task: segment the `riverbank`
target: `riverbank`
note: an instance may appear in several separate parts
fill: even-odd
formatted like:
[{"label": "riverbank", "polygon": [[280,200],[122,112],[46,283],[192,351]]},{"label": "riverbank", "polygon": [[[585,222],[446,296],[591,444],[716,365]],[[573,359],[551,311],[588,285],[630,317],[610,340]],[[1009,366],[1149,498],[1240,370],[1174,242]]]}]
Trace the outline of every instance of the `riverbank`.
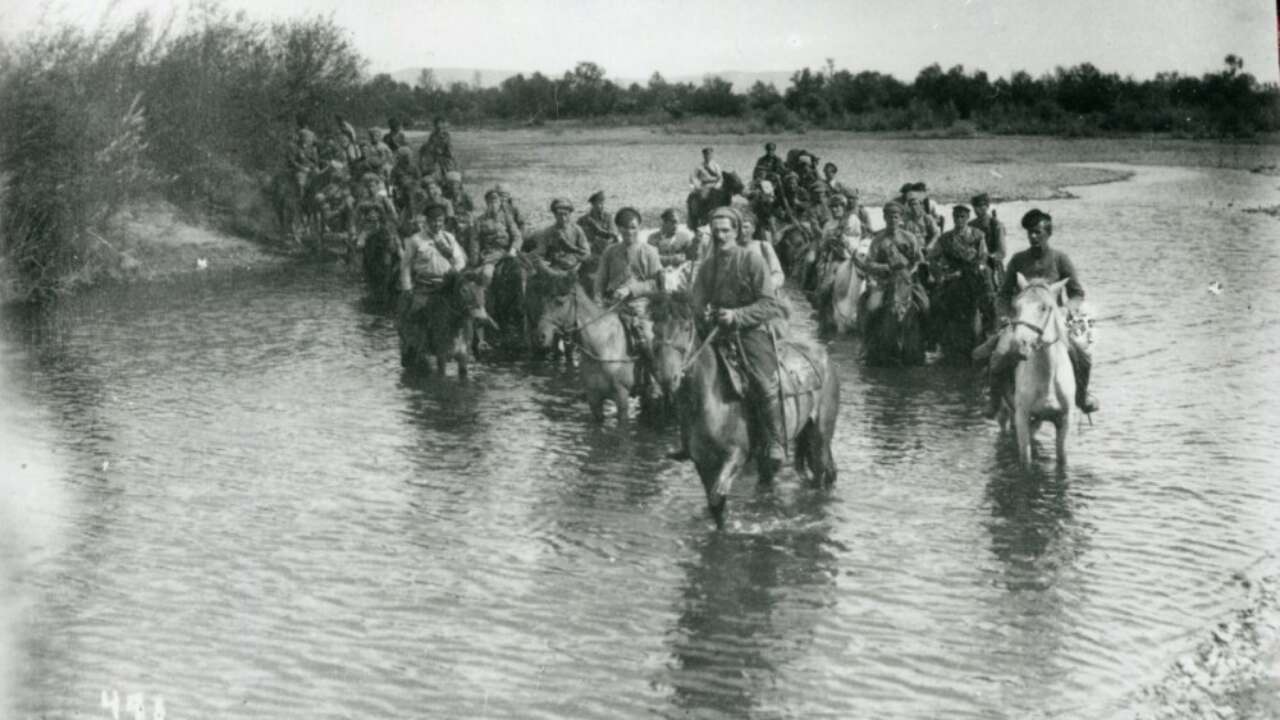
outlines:
[{"label": "riverbank", "polygon": [[[253,271],[274,268],[296,260],[296,255],[263,243],[235,236],[201,223],[166,203],[155,202],[132,207],[124,211],[104,233],[90,232],[89,253],[80,269],[58,279],[58,294],[66,295],[98,284],[152,282],[182,279],[187,275]],[[29,296],[21,281],[4,260],[0,260],[0,305],[18,302]]]}]

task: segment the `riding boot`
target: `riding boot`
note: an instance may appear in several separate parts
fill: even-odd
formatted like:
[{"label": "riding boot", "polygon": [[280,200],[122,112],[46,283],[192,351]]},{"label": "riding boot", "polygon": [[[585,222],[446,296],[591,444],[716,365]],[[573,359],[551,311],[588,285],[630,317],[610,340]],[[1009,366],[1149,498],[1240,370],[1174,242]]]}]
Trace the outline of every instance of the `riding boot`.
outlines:
[{"label": "riding boot", "polygon": [[[680,461],[687,461],[692,459],[689,438],[689,425],[687,420],[681,418],[678,424],[679,446],[677,450],[666,453],[668,459]],[[686,405],[689,401],[687,391],[681,386],[675,392],[675,400],[679,409],[676,415],[681,416]]]},{"label": "riding boot", "polygon": [[1099,411],[1099,405],[1095,397],[1089,394],[1088,389],[1091,374],[1092,360],[1086,353],[1073,349],[1070,354],[1076,381],[1076,390],[1075,401],[1078,408],[1087,415]]},{"label": "riding boot", "polygon": [[485,328],[481,326],[476,327],[474,332],[475,336],[475,350],[476,354],[484,354],[490,351],[491,349],[490,345],[486,342],[485,335]]},{"label": "riding boot", "polygon": [[762,426],[765,433],[766,449],[767,454],[764,458],[770,469],[770,474],[776,474],[785,459],[785,445],[787,441],[785,427],[784,409],[776,390],[765,397],[762,409]]}]

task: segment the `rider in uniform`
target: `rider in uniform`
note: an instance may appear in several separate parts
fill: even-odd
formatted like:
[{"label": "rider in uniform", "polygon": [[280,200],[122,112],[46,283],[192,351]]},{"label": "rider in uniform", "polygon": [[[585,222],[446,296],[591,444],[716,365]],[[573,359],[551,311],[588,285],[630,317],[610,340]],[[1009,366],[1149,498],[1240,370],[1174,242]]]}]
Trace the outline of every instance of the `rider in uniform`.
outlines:
[{"label": "rider in uniform", "polygon": [[605,193],[601,189],[589,196],[590,210],[578,218],[577,223],[585,233],[593,255],[602,255],[605,249],[614,242],[618,235],[613,218],[607,215],[605,211]]},{"label": "rider in uniform", "polygon": [[[749,378],[758,424],[767,443],[766,458],[775,471],[784,458],[785,430],[784,410],[779,393],[778,364],[773,326],[784,314],[763,258],[737,242],[742,231],[739,214],[731,208],[718,208],[711,213],[710,224],[714,248],[709,258],[700,267],[691,292],[695,315],[704,327],[701,336],[705,338],[710,330],[704,326],[715,324],[721,343],[727,343],[739,352]],[[689,459],[687,440],[682,432],[682,448],[670,456],[675,459]]]},{"label": "rider in uniform", "polygon": [[[637,387],[643,386],[643,380],[651,364],[652,325],[647,314],[648,296],[658,290],[662,264],[656,248],[640,238],[641,215],[634,208],[624,207],[615,214],[614,220],[623,240],[608,247],[603,254],[599,271],[596,277],[595,296],[609,305],[620,303],[619,316],[627,330],[633,348],[638,351],[643,361],[636,366]],[[657,391],[656,383],[649,383],[650,391]]]},{"label": "rider in uniform", "polygon": [[886,227],[875,233],[865,261],[855,254],[855,263],[859,263],[863,273],[873,280],[862,299],[863,306],[859,314],[860,322],[865,323],[865,319],[879,308],[883,301],[884,285],[893,271],[903,269],[913,272],[923,259],[921,243],[918,237],[903,227],[905,208],[897,201],[891,201],[882,208]]},{"label": "rider in uniform", "polygon": [[694,233],[680,225],[677,212],[674,208],[668,208],[661,213],[661,227],[648,235],[647,242],[657,250],[663,267],[678,267],[687,261],[695,259],[697,248]]},{"label": "rider in uniform", "polygon": [[533,247],[525,249],[541,254],[555,270],[576,272],[584,259],[591,255],[591,248],[586,235],[582,228],[572,221],[573,205],[567,198],[557,198],[549,205],[555,220],[554,224],[543,230],[533,239]]},{"label": "rider in uniform", "polygon": [[405,312],[413,312],[425,305],[431,293],[438,289],[449,272],[460,272],[465,269],[467,262],[466,254],[452,234],[444,229],[445,207],[433,203],[425,208],[426,228],[414,232],[403,240],[403,249],[400,268],[400,289],[406,293],[413,292],[412,297],[405,308]]},{"label": "rider in uniform", "polygon": [[[1013,255],[1006,270],[1006,275],[998,295],[998,308],[1004,318],[1010,315],[1013,301],[1018,291],[1017,277],[1020,273],[1027,280],[1039,278],[1051,283],[1067,278],[1066,288],[1070,312],[1068,322],[1072,329],[1069,333],[1068,350],[1076,381],[1076,406],[1087,414],[1099,410],[1098,402],[1088,391],[1092,363],[1087,334],[1074,331],[1079,327],[1087,327],[1088,321],[1079,310],[1084,298],[1084,291],[1073,264],[1065,254],[1048,246],[1052,232],[1052,217],[1039,209],[1032,209],[1023,216],[1021,223],[1027,234],[1030,247]],[[986,415],[993,418],[998,414],[1004,388],[1012,381],[1012,372],[1016,363],[1011,361],[1012,328],[1006,325],[999,334],[973,352],[976,359],[990,353],[990,402]]]},{"label": "rider in uniform", "polygon": [[994,328],[994,307],[989,300],[994,291],[987,253],[987,241],[984,233],[969,222],[970,210],[966,205],[957,204],[953,208],[953,229],[943,233],[936,242],[927,248],[925,254],[937,283],[934,289],[937,293],[944,283],[947,276],[972,268],[982,280],[982,297],[978,303],[984,328]]}]

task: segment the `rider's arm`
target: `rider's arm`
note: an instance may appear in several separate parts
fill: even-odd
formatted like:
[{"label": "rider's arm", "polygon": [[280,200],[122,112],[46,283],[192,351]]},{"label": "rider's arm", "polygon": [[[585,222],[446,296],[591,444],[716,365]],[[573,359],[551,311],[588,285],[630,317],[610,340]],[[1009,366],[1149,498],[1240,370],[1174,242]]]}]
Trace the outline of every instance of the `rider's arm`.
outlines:
[{"label": "rider's arm", "polygon": [[600,265],[594,279],[594,294],[597,300],[603,300],[605,297],[605,291],[608,287],[611,263],[610,253],[606,250],[601,256]]},{"label": "rider's arm", "polygon": [[1067,279],[1066,290],[1069,299],[1075,301],[1073,304],[1073,309],[1077,308],[1080,303],[1084,300],[1085,293],[1073,264],[1065,254],[1057,253],[1058,267],[1058,271],[1059,277]]}]

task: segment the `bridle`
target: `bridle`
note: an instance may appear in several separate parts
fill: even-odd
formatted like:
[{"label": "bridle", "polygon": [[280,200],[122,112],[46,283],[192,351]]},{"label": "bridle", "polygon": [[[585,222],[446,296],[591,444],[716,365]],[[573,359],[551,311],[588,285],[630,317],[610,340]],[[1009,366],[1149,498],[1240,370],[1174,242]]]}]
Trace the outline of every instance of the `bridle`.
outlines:
[{"label": "bridle", "polygon": [[551,321],[552,328],[559,332],[566,341],[576,346],[588,357],[598,362],[605,363],[622,363],[633,362],[632,358],[628,357],[619,359],[601,358],[591,351],[581,340],[581,332],[617,310],[628,298],[617,301],[605,309],[595,317],[585,322],[579,322],[579,310],[578,295],[581,289],[575,286],[570,292],[570,301],[571,311],[570,322],[568,326],[558,321]]},{"label": "bridle", "polygon": [[[1036,343],[1040,347],[1048,347],[1064,339],[1060,331],[1052,340],[1046,341],[1044,337],[1059,311],[1056,302],[1049,302],[1044,322],[1039,325],[1018,318],[1011,321],[1011,325],[1015,327],[1026,327],[1035,333],[1037,337]],[[1032,289],[1027,287],[1015,302],[1015,306],[1024,293]]]},{"label": "bridle", "polygon": [[678,382],[692,366],[698,357],[710,344],[719,331],[719,326],[714,327],[697,347],[691,355],[688,352],[696,338],[695,324],[691,322],[684,344],[677,344],[664,339],[655,338],[654,342],[655,350],[660,347],[669,347],[681,353],[684,357],[677,378]]}]

